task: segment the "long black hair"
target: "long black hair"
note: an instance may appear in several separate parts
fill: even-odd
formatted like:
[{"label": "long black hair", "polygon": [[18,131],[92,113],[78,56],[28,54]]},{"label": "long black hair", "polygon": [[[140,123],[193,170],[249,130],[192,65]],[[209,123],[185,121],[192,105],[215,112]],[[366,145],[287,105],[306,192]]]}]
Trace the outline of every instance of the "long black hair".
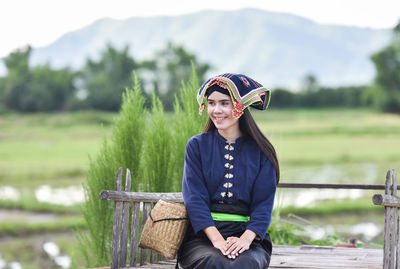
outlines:
[{"label": "long black hair", "polygon": [[[239,119],[239,127],[242,133],[248,137],[252,138],[257,144],[265,155],[275,168],[276,174],[276,182],[279,183],[280,175],[279,163],[275,149],[272,144],[261,131],[255,121],[247,107],[242,115]],[[216,129],[215,125],[209,117],[202,132],[207,132]]]}]

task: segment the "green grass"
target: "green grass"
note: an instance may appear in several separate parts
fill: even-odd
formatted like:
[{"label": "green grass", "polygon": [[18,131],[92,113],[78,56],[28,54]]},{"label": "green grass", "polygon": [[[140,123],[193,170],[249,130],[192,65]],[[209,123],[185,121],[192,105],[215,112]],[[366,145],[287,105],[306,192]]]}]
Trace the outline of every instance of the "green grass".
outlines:
[{"label": "green grass", "polygon": [[87,227],[83,217],[79,216],[60,216],[54,221],[35,223],[27,223],[19,221],[10,221],[0,222],[0,237],[5,235],[18,236],[31,236],[34,234],[42,234],[52,232],[56,232],[71,231],[76,228],[83,229]]},{"label": "green grass", "polygon": [[15,201],[7,200],[0,200],[0,208],[14,209],[24,211],[28,211],[40,213],[59,213],[57,214],[71,213],[80,214],[80,205],[74,204],[76,205],[67,206],[49,203],[39,202],[33,197],[26,196],[22,196],[19,200]]},{"label": "green grass", "polygon": [[371,198],[362,198],[355,200],[346,199],[340,200],[332,200],[320,201],[316,204],[308,207],[300,207],[290,206],[284,207],[279,210],[282,215],[294,214],[297,215],[308,215],[306,216],[317,215],[321,217],[332,214],[338,214],[353,213],[362,212],[364,213],[370,211],[382,213],[383,216],[384,210],[382,206],[376,206],[372,204]]},{"label": "green grass", "polygon": [[46,114],[8,115],[0,118],[0,184],[5,184],[13,186],[41,184],[45,181],[54,181],[58,186],[60,182],[65,184],[68,179],[73,184],[79,184],[83,181],[88,162],[88,155],[96,153],[103,139],[110,131],[112,119],[117,114],[100,112],[77,112],[68,114]]},{"label": "green grass", "polygon": [[[281,182],[291,182],[383,184],[387,169],[398,168],[400,161],[400,152],[397,145],[400,140],[400,115],[384,114],[362,109],[351,110],[335,109],[298,109],[294,110],[272,110],[265,112],[252,112],[261,129],[275,145],[281,165]],[[44,184],[54,187],[66,187],[72,185],[80,185],[84,180],[88,162],[88,155],[94,156],[100,148],[103,139],[110,134],[113,120],[118,114],[93,111],[50,114],[9,114],[0,116],[0,186],[12,186],[20,190],[24,194],[19,201],[0,201],[0,208],[13,208],[30,211],[65,212],[78,212],[77,205],[71,208],[36,202],[31,191]],[[303,213],[332,212],[338,210],[369,210],[352,202],[348,209],[343,205],[337,204],[309,209],[304,209]],[[294,211],[301,209],[289,208]]]},{"label": "green grass", "polygon": [[270,139],[275,146],[280,160],[282,173],[282,182],[325,182],[324,178],[298,176],[304,171],[313,171],[317,172],[326,165],[332,165],[336,170],[341,171],[340,177],[330,179],[330,183],[346,182],[363,183],[382,183],[387,169],[396,168],[400,162],[400,152],[396,146],[400,140],[400,115],[390,114],[382,114],[362,109],[358,110],[327,109],[315,110],[303,110],[275,110],[264,113],[258,112],[253,113],[262,130]]},{"label": "green grass", "polygon": [[[270,139],[276,147],[282,167],[282,182],[299,181],[298,174],[302,171],[319,169],[326,164],[333,165],[339,170],[344,171],[346,179],[336,179],[340,181],[355,181],[361,183],[366,179],[365,166],[371,164],[375,165],[376,173],[383,176],[387,169],[396,167],[400,161],[400,152],[396,146],[400,140],[400,115],[381,114],[366,110],[349,110],[329,109],[307,110],[275,110],[253,113],[261,129]],[[0,184],[5,185],[34,187],[45,183],[55,186],[77,185],[83,182],[88,164],[88,155],[93,155],[99,150],[101,142],[110,132],[112,120],[117,114],[101,112],[90,111],[64,114],[13,114],[0,117]],[[382,183],[381,176],[375,176],[375,183]]]},{"label": "green grass", "polygon": [[[261,129],[275,145],[281,165],[281,182],[377,183],[382,184],[387,169],[396,168],[400,162],[400,152],[396,146],[400,140],[400,115],[382,114],[367,110],[319,109],[313,110],[297,109],[295,110],[272,110],[264,112],[253,111],[253,114]],[[118,114],[93,111],[50,114],[11,114],[0,116],[0,185],[7,185],[29,190],[45,184],[55,187],[79,185],[83,182],[88,164],[88,155],[94,156],[100,148],[101,143],[110,133],[113,120]]]}]

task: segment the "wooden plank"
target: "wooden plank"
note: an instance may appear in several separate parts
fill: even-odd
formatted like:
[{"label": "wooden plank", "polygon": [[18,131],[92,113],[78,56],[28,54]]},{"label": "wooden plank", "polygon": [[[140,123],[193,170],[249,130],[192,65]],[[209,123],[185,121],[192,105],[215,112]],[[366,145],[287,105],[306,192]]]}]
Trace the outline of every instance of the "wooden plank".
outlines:
[{"label": "wooden plank", "polygon": [[391,194],[395,196],[397,195],[397,178],[395,170],[392,170],[392,185]]},{"label": "wooden plank", "polygon": [[140,202],[134,202],[133,205],[132,209],[131,230],[131,240],[130,261],[130,266],[133,267],[135,266],[137,262],[138,248],[139,230],[140,212]]},{"label": "wooden plank", "polygon": [[[270,269],[282,269],[286,268],[297,269],[341,269],[345,268],[364,269],[378,269],[382,268],[383,249],[348,248],[324,246],[311,246],[307,245],[303,246],[288,246],[274,245],[273,250],[270,267]],[[140,268],[174,269],[175,267],[176,260],[167,260],[169,261],[160,262],[156,264],[147,264]],[[125,269],[132,269],[135,267],[122,267]]]},{"label": "wooden plank", "polygon": [[308,246],[274,246],[271,261],[270,268],[316,268],[320,269],[345,268],[382,268],[382,257],[383,255],[382,250],[372,249],[352,248],[330,247]]},{"label": "wooden plank", "polygon": [[400,207],[400,197],[384,194],[375,194],[373,197],[373,203],[376,205],[386,206],[395,207]]},{"label": "wooden plank", "polygon": [[[116,200],[114,207],[114,221],[113,225],[112,246],[112,252],[111,265],[111,269],[116,269],[119,267],[118,260],[119,247],[120,235],[120,227],[121,215],[122,203],[117,201]],[[117,191],[121,191],[122,186],[122,168],[119,168],[117,173],[116,180],[116,189]]]},{"label": "wooden plank", "polygon": [[157,253],[153,251],[150,251],[150,263],[156,263],[157,261]]},{"label": "wooden plank", "polygon": [[[397,217],[396,215],[397,211],[395,207],[388,207],[390,212],[389,221],[390,226],[389,230],[390,236],[389,234],[390,239],[389,243],[390,245],[390,268],[395,268],[396,251],[395,248],[397,244],[396,236],[397,237],[395,224],[396,224]],[[396,184],[397,187],[396,181],[395,172],[396,171],[392,170],[391,177],[390,194],[393,195],[397,190],[395,192],[394,188]]]},{"label": "wooden plank", "polygon": [[157,193],[135,192],[122,192],[106,190],[102,190],[100,194],[101,199],[104,200],[125,201],[130,202],[156,202],[160,199],[162,199],[174,202],[183,202],[182,193]]},{"label": "wooden plank", "polygon": [[[127,252],[128,236],[129,228],[129,220],[130,202],[123,202],[122,224],[121,229],[122,229],[121,233],[120,254],[120,259],[119,263],[120,265],[124,265],[126,264]],[[131,189],[131,176],[130,171],[128,168],[126,172],[125,191],[129,192]]]},{"label": "wooden plank", "polygon": [[[150,212],[151,208],[151,207],[150,203],[146,203],[146,201],[143,205],[142,225],[142,230],[144,226]],[[147,249],[145,249],[141,248],[140,263],[141,266],[145,264],[147,261]]]},{"label": "wooden plank", "polygon": [[[399,269],[399,251],[398,247],[400,238],[399,237],[399,216],[398,214],[399,212],[397,208],[393,208],[392,211],[393,209],[394,221],[393,219],[394,224],[393,225],[395,229],[394,230],[394,239],[392,252],[394,257],[394,261],[393,266],[394,264],[396,269]],[[393,197],[397,197],[397,178],[395,170],[392,170],[392,187],[391,192],[393,196]]]},{"label": "wooden plank", "polygon": [[[157,262],[157,253],[152,250],[150,252],[150,263],[153,264]],[[151,204],[151,208],[155,207],[154,206],[154,204]]]},{"label": "wooden plank", "polygon": [[382,249],[353,248],[338,247],[330,246],[325,246],[303,245],[299,246],[279,245],[274,245],[272,254],[275,255],[299,255],[297,254],[305,255],[307,254],[312,255],[315,253],[327,253],[330,255],[340,255],[338,256],[346,255],[348,256],[357,255],[382,256]]},{"label": "wooden plank", "polygon": [[385,185],[381,184],[329,184],[309,183],[279,183],[277,187],[282,188],[303,188],[307,189],[311,188],[324,189],[355,189],[374,190],[383,190],[385,189]]},{"label": "wooden plank", "polygon": [[[389,262],[388,253],[390,253],[389,245],[389,233],[387,232],[389,228],[388,225],[389,225],[388,218],[390,212],[388,212],[389,207],[385,206],[384,213],[384,250],[383,263],[383,267],[384,269],[388,269],[389,267]],[[386,175],[385,186],[385,195],[389,195],[389,187],[391,178],[390,177],[390,170],[388,170]]]},{"label": "wooden plank", "polygon": [[397,213],[397,222],[396,220],[397,231],[396,235],[397,237],[396,246],[397,244],[396,257],[396,266],[395,268],[399,269],[400,267],[400,209],[398,208],[396,209]]},{"label": "wooden plank", "polygon": [[[104,200],[127,201],[128,202],[157,202],[159,199],[163,199],[176,202],[183,202],[182,194],[180,192],[176,193],[157,193],[135,192],[124,192],[120,193],[110,190],[103,190],[100,194],[101,199]],[[284,188],[306,188],[329,189],[354,189],[377,190],[385,190],[385,185],[374,184],[370,185],[360,184],[325,184],[303,183],[279,183],[277,187]]]},{"label": "wooden plank", "polygon": [[[174,269],[176,261],[166,261],[168,262],[164,262],[151,264],[150,263],[142,266],[139,268],[152,269]],[[123,267],[120,269],[131,269],[135,268],[136,269],[135,267]]]}]

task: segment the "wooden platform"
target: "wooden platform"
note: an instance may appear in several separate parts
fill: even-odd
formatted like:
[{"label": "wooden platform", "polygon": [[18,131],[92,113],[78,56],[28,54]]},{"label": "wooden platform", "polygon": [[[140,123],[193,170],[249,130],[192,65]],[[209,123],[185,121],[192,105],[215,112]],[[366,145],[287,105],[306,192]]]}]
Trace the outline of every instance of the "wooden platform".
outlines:
[{"label": "wooden platform", "polygon": [[383,265],[383,249],[348,248],[338,247],[320,246],[274,246],[271,261],[270,268],[300,268],[330,269],[335,268],[358,268],[373,269],[371,268],[381,269]]},{"label": "wooden platform", "polygon": [[[381,269],[383,264],[383,249],[377,249],[351,248],[321,246],[274,246],[271,260],[270,269],[331,269],[335,268],[360,269]],[[159,264],[147,264],[138,268],[167,269],[175,268],[175,261],[166,261]],[[107,269],[111,267],[104,267],[100,269]],[[126,269],[130,268],[133,269],[132,267],[126,267]]]}]

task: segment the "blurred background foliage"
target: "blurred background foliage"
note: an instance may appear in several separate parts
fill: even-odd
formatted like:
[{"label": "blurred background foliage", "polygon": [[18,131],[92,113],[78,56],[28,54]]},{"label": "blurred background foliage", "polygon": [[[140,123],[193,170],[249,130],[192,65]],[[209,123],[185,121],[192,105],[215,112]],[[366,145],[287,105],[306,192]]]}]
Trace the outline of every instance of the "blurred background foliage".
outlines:
[{"label": "blurred background foliage", "polygon": [[[129,54],[128,45],[118,51],[110,43],[102,53],[100,59],[96,60],[88,58],[83,68],[78,71],[73,71],[69,68],[53,69],[48,65],[30,67],[29,60],[32,49],[28,47],[19,49],[9,54],[4,60],[7,70],[7,75],[0,78],[0,111],[36,112],[43,111],[70,111],[86,109],[92,109],[110,111],[116,111],[120,109],[124,89],[131,84],[131,72],[135,71],[140,79],[146,100],[145,107],[151,107],[153,92],[163,104],[165,110],[172,111],[176,95],[183,81],[188,81],[190,76],[192,62],[196,70],[200,81],[204,81],[205,74],[213,67],[207,63],[200,62],[195,55],[189,52],[182,46],[168,43],[165,48],[155,53],[153,57],[140,61],[135,60]],[[374,107],[380,111],[400,113],[400,22],[393,30],[393,35],[391,43],[380,51],[373,54],[371,58],[375,65],[377,72],[374,82],[370,85],[328,87],[319,84],[317,77],[312,74],[306,75],[302,83],[302,90],[295,92],[285,88],[274,89],[274,101],[270,106],[274,108],[292,108],[347,107]]]}]

